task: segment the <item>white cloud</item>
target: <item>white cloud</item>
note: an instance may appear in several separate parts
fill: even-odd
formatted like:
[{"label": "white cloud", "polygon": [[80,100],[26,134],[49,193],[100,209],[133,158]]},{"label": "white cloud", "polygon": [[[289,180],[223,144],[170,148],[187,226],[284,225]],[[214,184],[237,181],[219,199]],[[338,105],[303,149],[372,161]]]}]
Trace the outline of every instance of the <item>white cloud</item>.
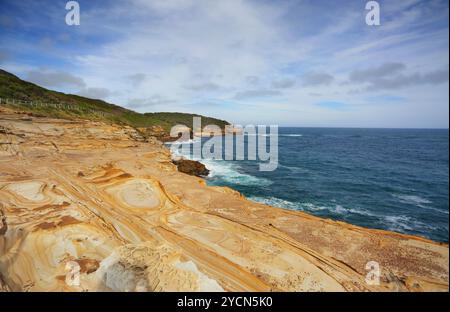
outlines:
[{"label": "white cloud", "polygon": [[85,97],[96,99],[106,99],[112,95],[112,93],[109,89],[105,88],[99,88],[92,87],[88,88],[85,88],[78,92],[77,94]]},{"label": "white cloud", "polygon": [[[40,81],[59,88],[58,83],[65,81],[85,94],[108,99],[114,103],[136,108],[140,111],[177,110],[201,113],[227,119],[233,122],[268,122],[295,125],[355,125],[365,121],[368,125],[391,126],[380,116],[393,114],[393,104],[374,109],[363,100],[368,85],[388,91],[394,96],[405,98],[408,104],[395,110],[408,110],[412,107],[424,111],[429,124],[448,125],[448,120],[442,119],[442,109],[448,88],[448,37],[448,4],[414,0],[382,2],[382,27],[370,28],[364,22],[364,6],[358,1],[343,4],[295,1],[277,2],[234,0],[221,1],[199,0],[170,0],[162,1],[126,0],[119,3],[84,10],[79,34],[83,37],[93,35],[106,39],[92,49],[64,56],[66,72],[82,78],[82,82],[72,78],[40,77]],[[329,111],[315,105],[319,101],[331,101],[347,103],[351,110],[344,112]],[[419,114],[408,120],[397,119],[398,126],[423,122]],[[4,60],[5,68],[25,68],[23,64]],[[430,97],[427,103],[418,103],[426,94]],[[366,78],[375,73],[377,80]],[[54,41],[51,46],[59,46],[60,42]],[[27,48],[23,42],[19,49]],[[53,56],[49,51],[39,51]],[[375,115],[379,120],[370,120]]]},{"label": "white cloud", "polygon": [[233,98],[237,100],[252,99],[254,98],[259,99],[266,97],[271,97],[278,96],[282,94],[280,91],[267,89],[252,89],[254,90],[250,90],[242,91],[238,92]]},{"label": "white cloud", "polygon": [[303,83],[303,85],[308,86],[312,86],[329,85],[333,82],[334,78],[333,76],[327,73],[321,72],[308,72],[302,77]]},{"label": "white cloud", "polygon": [[66,86],[85,87],[85,83],[83,79],[72,74],[67,72],[59,71],[50,71],[43,69],[39,70],[32,70],[28,71],[26,79],[32,82],[42,86],[49,87],[62,87]]}]

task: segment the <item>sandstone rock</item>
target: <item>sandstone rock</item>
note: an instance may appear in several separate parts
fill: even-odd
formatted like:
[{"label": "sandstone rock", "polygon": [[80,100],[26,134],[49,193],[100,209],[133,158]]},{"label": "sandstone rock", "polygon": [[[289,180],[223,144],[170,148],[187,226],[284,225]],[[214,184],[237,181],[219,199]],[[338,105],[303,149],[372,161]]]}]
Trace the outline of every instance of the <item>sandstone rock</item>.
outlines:
[{"label": "sandstone rock", "polygon": [[[31,121],[21,120],[22,115],[3,108],[0,114],[0,140],[7,142],[4,149],[0,146],[0,249],[0,290],[23,291],[176,291],[181,290],[272,291],[448,291],[448,270],[449,252],[448,245],[434,242],[418,237],[354,226],[347,223],[318,218],[305,213],[280,209],[248,201],[237,192],[228,188],[207,186],[202,179],[177,172],[168,149],[156,141],[142,142],[133,129],[94,122],[33,117]],[[368,284],[365,280],[367,274],[366,265],[369,261],[377,261],[381,271],[380,285]]]},{"label": "sandstone rock", "polygon": [[160,126],[153,126],[149,127],[143,128],[138,128],[138,129],[145,137],[150,138],[148,137],[153,137],[157,139],[162,142],[171,142],[176,140],[179,138],[174,138],[169,135],[171,134],[166,131]]},{"label": "sandstone rock", "polygon": [[178,170],[179,171],[190,175],[197,176],[206,176],[211,172],[207,169],[205,165],[197,161],[190,160],[181,158],[183,159],[175,160],[173,160],[173,163],[177,166]]},{"label": "sandstone rock", "polygon": [[95,272],[99,267],[99,263],[97,260],[93,259],[79,259],[75,261],[80,265],[80,272],[83,273],[89,274]]},{"label": "sandstone rock", "polygon": [[1,208],[1,202],[0,205],[0,235],[4,235],[6,233],[7,229],[6,217],[5,216]]},{"label": "sandstone rock", "polygon": [[[161,142],[173,142],[179,139],[182,136],[176,137],[174,137],[170,136],[170,133],[160,126],[152,126],[150,127],[142,128],[138,128],[139,132],[141,133],[148,138],[153,137],[157,139]],[[189,135],[192,140],[193,137],[193,133],[191,130]]]}]

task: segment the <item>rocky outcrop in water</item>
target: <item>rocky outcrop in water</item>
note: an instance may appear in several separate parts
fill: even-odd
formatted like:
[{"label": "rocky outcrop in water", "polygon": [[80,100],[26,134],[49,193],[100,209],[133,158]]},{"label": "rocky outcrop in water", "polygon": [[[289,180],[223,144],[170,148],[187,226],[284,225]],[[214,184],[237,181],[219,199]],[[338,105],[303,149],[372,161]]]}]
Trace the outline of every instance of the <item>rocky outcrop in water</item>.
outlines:
[{"label": "rocky outcrop in water", "polygon": [[206,167],[205,165],[197,161],[185,159],[181,158],[181,159],[171,161],[177,166],[178,170],[179,171],[190,175],[202,177],[200,176],[208,176],[209,172],[210,172]]},{"label": "rocky outcrop in water", "polygon": [[[0,107],[0,239],[0,290],[9,291],[258,291],[399,291],[448,290],[448,246],[417,237],[379,230],[368,229],[309,215],[301,212],[285,210],[251,202],[230,188],[207,186],[203,179],[180,173],[172,162],[170,153],[159,141],[142,139],[134,128],[109,125],[99,122],[43,118],[15,113]],[[379,264],[379,283],[367,282],[367,275],[373,272],[369,263]]]}]

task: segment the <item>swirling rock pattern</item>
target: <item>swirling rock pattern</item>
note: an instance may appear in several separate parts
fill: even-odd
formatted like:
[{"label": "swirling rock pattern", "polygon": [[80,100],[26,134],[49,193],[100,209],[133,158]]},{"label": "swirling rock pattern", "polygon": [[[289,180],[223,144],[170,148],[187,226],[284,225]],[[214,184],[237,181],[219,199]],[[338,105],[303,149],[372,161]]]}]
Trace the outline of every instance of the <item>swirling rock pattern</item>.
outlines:
[{"label": "swirling rock pattern", "polygon": [[[304,213],[284,210],[250,202],[238,193],[228,188],[206,186],[204,180],[178,172],[167,150],[156,139],[145,140],[135,129],[94,122],[31,117],[1,108],[0,115],[0,291],[405,291],[448,290],[448,245],[440,244],[421,238],[384,231],[367,229],[340,222],[318,218]],[[379,264],[380,284],[366,283],[367,273],[366,264],[372,260]]]}]

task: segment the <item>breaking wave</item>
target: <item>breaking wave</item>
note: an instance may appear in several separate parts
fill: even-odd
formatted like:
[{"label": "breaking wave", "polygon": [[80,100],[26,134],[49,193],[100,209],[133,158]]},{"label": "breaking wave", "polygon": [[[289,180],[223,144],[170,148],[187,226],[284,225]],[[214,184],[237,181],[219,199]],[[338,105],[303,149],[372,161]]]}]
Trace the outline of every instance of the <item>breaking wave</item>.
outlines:
[{"label": "breaking wave", "polygon": [[346,208],[340,205],[319,205],[311,203],[294,202],[274,197],[267,197],[251,196],[247,199],[260,203],[275,207],[313,213],[315,212],[322,211],[337,216],[341,216],[344,221],[350,216],[357,217],[370,217],[374,219],[374,224],[377,224],[381,228],[386,228],[390,230],[400,232],[416,230],[423,231],[436,230],[437,227],[421,222],[408,216],[400,215],[392,216],[373,213],[363,209],[358,209]]}]

